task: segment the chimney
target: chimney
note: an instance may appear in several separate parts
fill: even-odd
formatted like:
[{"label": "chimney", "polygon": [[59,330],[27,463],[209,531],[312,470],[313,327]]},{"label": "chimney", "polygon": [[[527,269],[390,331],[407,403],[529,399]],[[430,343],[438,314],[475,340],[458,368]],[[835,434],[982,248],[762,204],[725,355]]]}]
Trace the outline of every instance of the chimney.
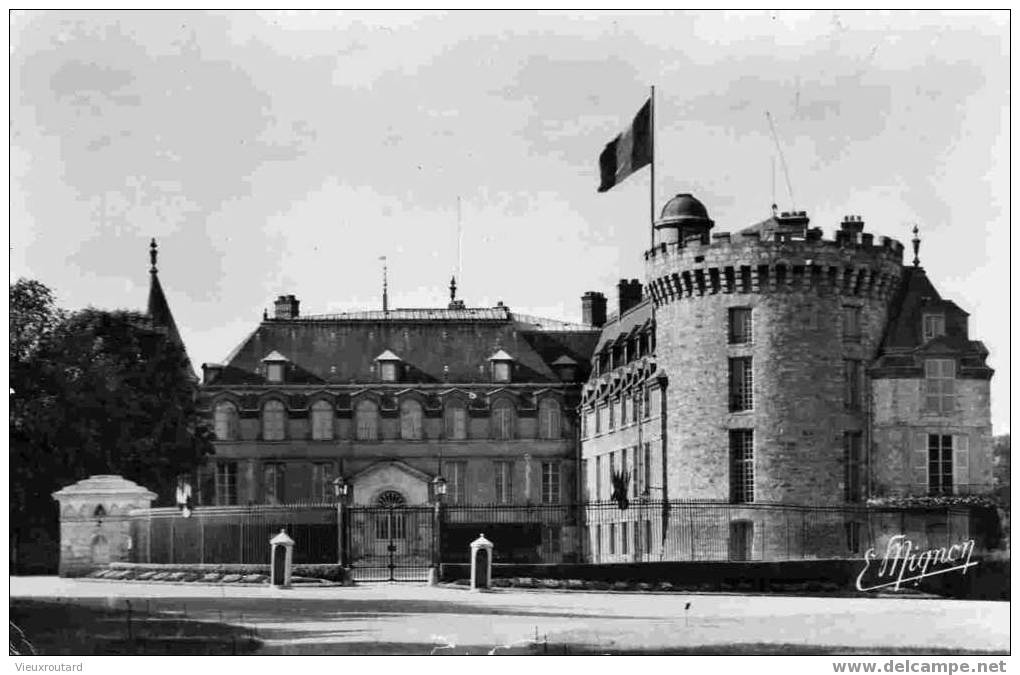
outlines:
[{"label": "chimney", "polygon": [[619,313],[621,316],[626,312],[639,304],[642,300],[642,294],[643,290],[642,285],[637,279],[621,279],[618,283],[618,291]]},{"label": "chimney", "polygon": [[607,302],[604,294],[594,291],[588,291],[582,297],[582,319],[583,323],[596,327],[601,327],[606,323],[607,306]]},{"label": "chimney", "polygon": [[846,215],[841,224],[841,230],[846,232],[859,233],[863,231],[864,227],[864,223],[861,216],[857,215]]},{"label": "chimney", "polygon": [[224,365],[213,363],[202,363],[203,381],[202,383],[207,385],[215,382],[222,372],[224,368]]},{"label": "chimney", "polygon": [[280,295],[275,302],[275,319],[279,320],[296,319],[299,315],[299,307],[300,301],[296,299],[294,295]]}]

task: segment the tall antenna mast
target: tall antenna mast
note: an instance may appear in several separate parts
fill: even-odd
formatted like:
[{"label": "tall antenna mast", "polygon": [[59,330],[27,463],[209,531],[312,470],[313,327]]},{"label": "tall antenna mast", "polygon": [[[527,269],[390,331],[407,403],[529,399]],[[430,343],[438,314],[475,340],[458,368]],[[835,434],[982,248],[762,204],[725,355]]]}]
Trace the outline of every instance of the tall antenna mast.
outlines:
[{"label": "tall antenna mast", "polygon": [[773,217],[776,215],[778,207],[776,201],[776,176],[775,157],[774,155],[770,158],[771,162],[771,212]]},{"label": "tall antenna mast", "polygon": [[456,276],[460,281],[463,287],[462,268],[462,219],[461,198],[458,194],[457,199],[457,257]]},{"label": "tall antenna mast", "polygon": [[779,155],[791,204],[791,209],[796,210],[795,202],[787,164],[782,150],[771,114],[766,109],[765,114],[768,121],[771,133]]},{"label": "tall antenna mast", "polygon": [[386,256],[380,256],[379,260],[383,262],[383,311],[388,313],[388,273],[386,261],[387,260]]}]

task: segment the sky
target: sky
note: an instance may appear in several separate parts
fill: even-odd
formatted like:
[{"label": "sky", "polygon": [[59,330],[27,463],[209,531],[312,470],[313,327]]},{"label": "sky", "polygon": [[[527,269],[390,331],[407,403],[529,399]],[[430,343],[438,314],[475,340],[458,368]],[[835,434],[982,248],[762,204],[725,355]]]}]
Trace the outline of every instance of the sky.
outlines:
[{"label": "sky", "polygon": [[[598,194],[598,153],[624,127],[656,85],[656,209],[675,193],[691,192],[705,203],[719,231],[736,231],[768,216],[774,196],[781,209],[805,210],[830,239],[844,214],[860,214],[868,231],[908,243],[915,223],[921,231],[921,262],[941,293],[970,313],[970,334],[990,349],[994,433],[1009,431],[1009,121],[1009,13],[859,12],[540,13],[123,12],[16,12],[11,15],[10,276],[39,279],[55,290],[60,306],[144,309],[148,286],[148,240],[158,239],[160,278],[193,362],[220,362],[256,325],[277,294],[295,294],[304,315],[381,308],[381,255],[387,258],[391,307],[446,306],[450,275],[459,268],[460,297],[470,306],[508,305],[515,311],[579,322],[581,294],[598,289],[614,299],[617,279],[644,277],[642,253],[649,241],[649,172],[645,169],[607,193]],[[765,114],[770,112],[789,175],[789,189]]]}]

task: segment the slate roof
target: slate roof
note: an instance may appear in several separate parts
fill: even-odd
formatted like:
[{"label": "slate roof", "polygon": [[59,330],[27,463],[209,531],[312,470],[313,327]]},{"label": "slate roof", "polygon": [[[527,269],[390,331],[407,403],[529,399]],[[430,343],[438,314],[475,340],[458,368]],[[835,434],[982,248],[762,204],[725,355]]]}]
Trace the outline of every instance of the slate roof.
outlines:
[{"label": "slate roof", "polygon": [[[990,378],[993,372],[985,362],[988,352],[982,342],[969,339],[967,321],[968,314],[954,302],[942,298],[922,267],[905,267],[895,296],[890,305],[889,317],[877,359],[871,371],[873,377],[918,377],[923,367],[923,357],[953,356],[960,361],[959,377]],[[923,337],[923,316],[927,313],[942,313],[945,318],[945,335],[925,341]]]},{"label": "slate roof", "polygon": [[621,316],[611,316],[603,327],[594,353],[599,353],[620,339],[624,339],[638,332],[652,321],[652,303],[650,299],[646,299],[639,304],[629,310]]},{"label": "slate roof", "polygon": [[513,314],[505,307],[488,308],[392,310],[315,316],[286,320],[264,320],[228,357],[214,385],[254,385],[269,384],[259,372],[263,357],[274,350],[286,355],[291,363],[286,382],[296,384],[338,384],[379,383],[376,358],[387,351],[396,354],[407,369],[401,379],[402,383],[491,383],[490,357],[501,349],[514,358],[513,382],[561,383],[552,365],[564,356],[586,365],[577,377],[583,379],[600,331],[593,327]]},{"label": "slate roof", "polygon": [[147,314],[152,320],[154,325],[165,330],[170,340],[174,342],[183,348],[183,343],[157,274],[153,271],[150,275],[150,287],[147,306]]}]

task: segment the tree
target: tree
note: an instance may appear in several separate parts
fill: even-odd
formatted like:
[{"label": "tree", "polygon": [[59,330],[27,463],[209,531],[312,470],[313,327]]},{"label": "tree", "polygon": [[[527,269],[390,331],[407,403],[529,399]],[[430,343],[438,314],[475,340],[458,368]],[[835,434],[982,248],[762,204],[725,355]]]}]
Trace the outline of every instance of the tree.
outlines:
[{"label": "tree", "polygon": [[[195,385],[184,350],[142,314],[124,311],[108,312],[91,308],[70,314],[46,313],[52,306],[52,294],[36,281],[12,286],[12,316],[16,289],[19,305],[28,308],[16,339],[12,329],[11,498],[12,523],[32,522],[33,514],[52,512],[52,491],[93,474],[118,474],[158,493],[158,503],[171,504],[177,475],[194,471],[205,454],[212,452],[211,433],[201,422],[195,403]],[[15,339],[17,343],[20,375],[14,376]]]}]

